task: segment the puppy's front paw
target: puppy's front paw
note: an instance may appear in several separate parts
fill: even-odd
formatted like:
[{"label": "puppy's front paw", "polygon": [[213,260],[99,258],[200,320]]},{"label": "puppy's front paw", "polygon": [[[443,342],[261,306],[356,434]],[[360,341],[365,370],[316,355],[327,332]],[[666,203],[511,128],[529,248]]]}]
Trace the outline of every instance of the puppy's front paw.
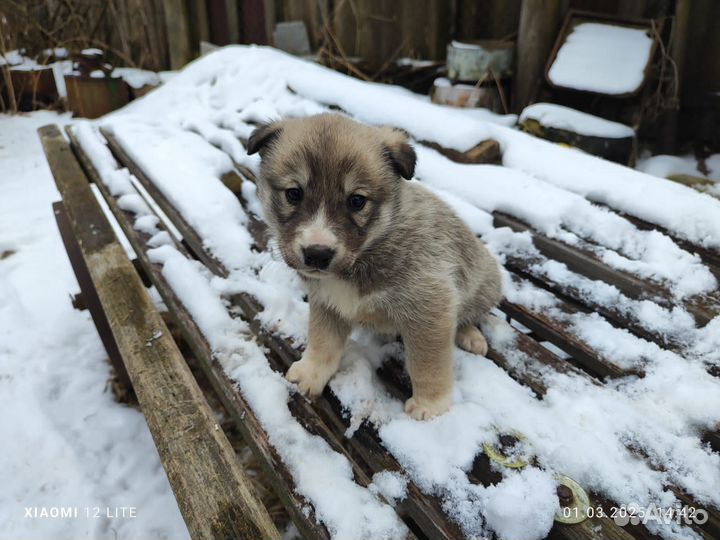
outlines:
[{"label": "puppy's front paw", "polygon": [[420,420],[428,420],[445,413],[450,407],[452,400],[451,394],[440,399],[430,400],[419,398],[413,396],[406,401],[404,409],[406,413],[415,419]]},{"label": "puppy's front paw", "polygon": [[291,382],[296,383],[301,393],[310,397],[316,397],[321,394],[325,386],[335,371],[329,366],[322,364],[304,358],[293,363],[286,373],[287,380]]},{"label": "puppy's front paw", "polygon": [[486,356],[488,349],[488,345],[486,339],[478,328],[473,324],[457,329],[456,340],[457,345],[464,350],[482,356]]}]

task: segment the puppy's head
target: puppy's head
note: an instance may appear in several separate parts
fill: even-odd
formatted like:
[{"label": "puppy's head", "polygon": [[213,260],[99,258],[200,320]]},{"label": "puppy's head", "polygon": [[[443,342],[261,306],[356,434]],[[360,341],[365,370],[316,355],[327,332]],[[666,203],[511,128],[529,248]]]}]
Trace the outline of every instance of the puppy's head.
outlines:
[{"label": "puppy's head", "polygon": [[413,177],[416,158],[404,132],[386,127],[378,128],[360,124],[338,114],[325,114],[307,118],[283,120],[259,127],[251,134],[247,149],[249,154],[260,153],[262,160],[258,193],[264,208],[266,220],[277,237],[282,254],[288,264],[310,278],[320,278],[334,274],[341,275],[349,271],[364,249],[383,236],[392,225],[403,180]]}]

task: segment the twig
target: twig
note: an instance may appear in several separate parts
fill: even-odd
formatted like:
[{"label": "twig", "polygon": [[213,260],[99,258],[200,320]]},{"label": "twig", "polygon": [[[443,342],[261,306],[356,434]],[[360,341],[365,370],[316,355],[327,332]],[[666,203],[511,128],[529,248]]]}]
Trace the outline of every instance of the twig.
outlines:
[{"label": "twig", "polygon": [[[328,45],[338,51],[342,60],[341,64],[350,72],[362,79],[367,81],[371,80],[368,76],[352,64],[346,55],[344,49],[332,30],[328,17],[323,16],[323,28],[325,36],[329,39],[330,43],[326,43],[323,47],[325,53],[329,56],[336,59],[338,57],[326,46]],[[342,3],[334,8],[337,9],[342,6]],[[333,9],[333,17],[335,13]]]},{"label": "twig", "polygon": [[[8,92],[8,96],[10,103],[11,110],[13,114],[17,114],[17,103],[9,68],[9,62],[0,68],[3,72],[3,76]],[[0,53],[7,62],[6,56],[6,52],[4,36],[2,31],[0,31]]]},{"label": "twig", "polygon": [[504,90],[501,83],[492,69],[488,69],[493,78],[497,88],[501,102],[503,108],[504,114],[508,114],[509,110]]}]

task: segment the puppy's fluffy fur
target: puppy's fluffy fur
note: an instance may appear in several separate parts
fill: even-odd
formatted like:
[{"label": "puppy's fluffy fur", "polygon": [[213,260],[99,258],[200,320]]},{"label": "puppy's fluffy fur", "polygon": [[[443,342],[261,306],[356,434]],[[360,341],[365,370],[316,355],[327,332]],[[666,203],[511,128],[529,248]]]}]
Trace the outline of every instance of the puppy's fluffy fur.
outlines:
[{"label": "puppy's fluffy fur", "polygon": [[258,191],[268,223],[286,262],[298,271],[307,285],[310,308],[309,342],[303,357],[290,368],[286,377],[297,384],[303,393],[317,396],[337,369],[352,325],[364,325],[380,333],[401,335],[405,345],[407,369],[412,382],[413,396],[405,403],[406,412],[418,419],[427,419],[447,411],[452,401],[453,372],[453,344],[483,356],[487,351],[487,342],[475,324],[501,299],[501,280],[497,263],[482,244],[446,204],[418,183],[403,181],[413,177],[416,156],[403,131],[362,125],[338,114],[325,114],[314,117],[284,120],[256,128],[249,140],[248,153],[260,152],[262,160]]}]

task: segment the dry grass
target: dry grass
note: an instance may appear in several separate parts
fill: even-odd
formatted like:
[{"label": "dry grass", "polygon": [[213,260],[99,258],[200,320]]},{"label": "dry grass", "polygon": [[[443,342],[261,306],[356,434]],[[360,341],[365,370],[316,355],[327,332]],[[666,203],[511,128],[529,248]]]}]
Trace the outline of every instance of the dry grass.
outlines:
[{"label": "dry grass", "polygon": [[168,56],[161,0],[0,0],[0,54],[15,49],[25,49],[28,56],[37,57],[46,49],[63,47],[72,51],[95,46],[104,50],[112,62],[128,66],[157,70],[166,69]]}]

